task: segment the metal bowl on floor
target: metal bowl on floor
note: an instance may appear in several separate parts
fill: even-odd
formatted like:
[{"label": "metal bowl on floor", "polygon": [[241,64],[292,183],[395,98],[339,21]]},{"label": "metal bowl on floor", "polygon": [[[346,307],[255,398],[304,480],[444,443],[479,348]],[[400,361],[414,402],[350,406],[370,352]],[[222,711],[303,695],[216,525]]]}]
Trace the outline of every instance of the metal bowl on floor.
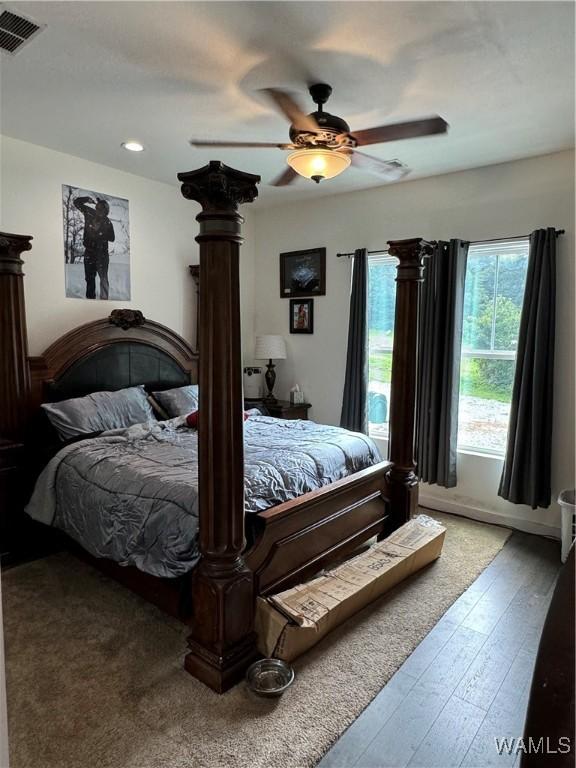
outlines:
[{"label": "metal bowl on floor", "polygon": [[255,693],[264,697],[276,697],[281,696],[288,687],[293,683],[295,675],[291,666],[282,660],[271,658],[266,658],[255,662],[248,669],[246,673],[246,681],[249,688]]}]

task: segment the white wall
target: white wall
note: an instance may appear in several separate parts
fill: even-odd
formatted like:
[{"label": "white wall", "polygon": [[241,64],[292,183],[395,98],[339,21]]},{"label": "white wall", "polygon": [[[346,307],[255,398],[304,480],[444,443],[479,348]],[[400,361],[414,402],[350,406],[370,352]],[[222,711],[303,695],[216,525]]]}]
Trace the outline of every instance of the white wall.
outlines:
[{"label": "white wall", "polygon": [[[558,243],[558,286],[553,455],[553,493],[574,485],[574,158],[573,152],[561,153],[393,185],[257,211],[256,220],[256,333],[282,333],[288,341],[288,361],[278,363],[278,392],[285,396],[290,386],[299,382],[313,406],[311,417],[319,422],[337,424],[339,420],[345,367],[351,261],[335,256],[362,246],[372,250],[384,248],[388,240],[419,236],[431,239],[457,237],[472,240],[529,234],[534,228],[551,226],[567,230]],[[496,459],[460,454],[458,488],[449,490],[422,485],[422,502],[461,512],[482,513],[525,529],[548,533],[555,533],[559,522],[556,503],[547,512],[509,504],[496,495],[502,463]],[[327,296],[315,298],[314,335],[288,335],[288,299],[279,299],[279,252],[326,246],[327,250]]]},{"label": "white wall", "polygon": [[[177,185],[167,185],[14,139],[1,137],[1,160],[0,230],[34,236],[32,251],[24,254],[25,290],[30,354],[39,354],[60,335],[82,323],[106,316],[116,307],[128,306],[142,310],[145,316],[168,326],[192,342],[195,336],[195,294],[187,265],[198,262],[198,246],[194,239],[199,230],[195,217],[200,209],[199,205],[183,198]],[[119,302],[65,298],[61,188],[63,183],[129,199],[132,300]],[[241,253],[242,327],[248,357],[252,352],[254,287],[254,243],[252,222],[248,220],[245,226],[246,241]]]}]

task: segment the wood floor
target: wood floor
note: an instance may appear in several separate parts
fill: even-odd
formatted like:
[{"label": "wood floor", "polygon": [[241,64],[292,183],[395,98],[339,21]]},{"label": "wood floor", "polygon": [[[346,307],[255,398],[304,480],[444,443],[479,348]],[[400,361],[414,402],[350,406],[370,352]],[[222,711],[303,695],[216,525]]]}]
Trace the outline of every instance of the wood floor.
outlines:
[{"label": "wood floor", "polygon": [[406,766],[424,768],[514,766],[519,763],[515,755],[498,755],[494,738],[522,736],[531,678],[541,630],[560,565],[559,544],[542,538],[514,532],[505,546],[491,564],[449,610],[367,708],[319,763],[318,768],[402,768]]}]

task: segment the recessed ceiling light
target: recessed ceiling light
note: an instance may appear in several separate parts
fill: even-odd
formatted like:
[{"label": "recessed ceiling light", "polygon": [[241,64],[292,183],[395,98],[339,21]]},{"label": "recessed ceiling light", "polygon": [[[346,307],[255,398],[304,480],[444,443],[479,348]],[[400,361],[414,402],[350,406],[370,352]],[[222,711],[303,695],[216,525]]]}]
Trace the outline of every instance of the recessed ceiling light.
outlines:
[{"label": "recessed ceiling light", "polygon": [[144,150],[144,146],[140,143],[136,141],[131,140],[129,141],[123,142],[121,146],[126,150],[133,152],[141,152]]}]

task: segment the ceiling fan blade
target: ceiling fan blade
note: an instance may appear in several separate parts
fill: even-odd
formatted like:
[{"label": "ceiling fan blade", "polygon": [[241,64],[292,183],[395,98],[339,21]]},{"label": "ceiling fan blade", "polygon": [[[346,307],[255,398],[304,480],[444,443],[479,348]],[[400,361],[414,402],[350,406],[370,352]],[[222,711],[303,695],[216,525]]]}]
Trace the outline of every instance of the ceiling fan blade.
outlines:
[{"label": "ceiling fan blade", "polygon": [[259,142],[227,141],[199,140],[191,139],[189,141],[190,145],[197,148],[215,147],[248,148],[268,148],[291,149],[296,148],[291,144],[281,143]]},{"label": "ceiling fan blade", "polygon": [[291,183],[297,178],[298,175],[289,165],[285,170],[270,183],[270,185],[279,187],[287,185]]},{"label": "ceiling fan blade", "polygon": [[280,89],[272,88],[266,88],[261,90],[274,104],[277,108],[290,122],[298,130],[315,132],[320,129],[314,118],[304,113],[304,112],[291,95],[287,92]]},{"label": "ceiling fan blade", "polygon": [[351,153],[351,161],[354,166],[374,174],[385,180],[390,181],[398,180],[408,174],[412,170],[398,160],[383,160],[354,149]]},{"label": "ceiling fan blade", "polygon": [[428,118],[376,127],[368,129],[352,132],[351,134],[356,140],[359,146],[388,142],[445,133],[448,128],[448,123],[442,118],[438,116],[434,116]]}]

